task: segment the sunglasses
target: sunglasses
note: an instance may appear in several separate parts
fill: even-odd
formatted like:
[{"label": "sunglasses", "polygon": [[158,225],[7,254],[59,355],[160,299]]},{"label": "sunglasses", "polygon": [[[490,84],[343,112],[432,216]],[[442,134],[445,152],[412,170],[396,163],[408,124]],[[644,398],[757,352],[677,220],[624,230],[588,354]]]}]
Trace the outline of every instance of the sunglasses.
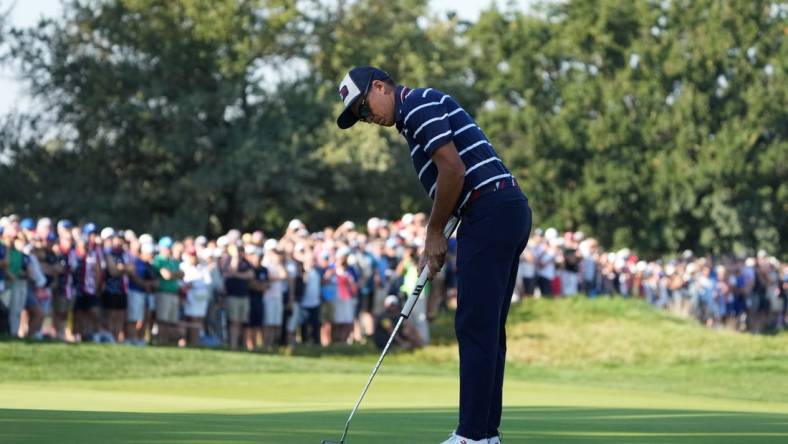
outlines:
[{"label": "sunglasses", "polygon": [[372,76],[371,75],[367,84],[361,101],[358,108],[358,119],[367,122],[371,115],[371,110],[367,102],[367,97],[372,80]]}]

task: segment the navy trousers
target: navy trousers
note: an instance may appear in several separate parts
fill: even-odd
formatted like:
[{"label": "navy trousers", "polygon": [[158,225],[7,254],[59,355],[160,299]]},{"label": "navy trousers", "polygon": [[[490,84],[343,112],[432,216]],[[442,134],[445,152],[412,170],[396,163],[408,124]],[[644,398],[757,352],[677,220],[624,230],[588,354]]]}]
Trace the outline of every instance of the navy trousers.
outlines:
[{"label": "navy trousers", "polygon": [[519,258],[527,243],[531,228],[531,211],[526,198],[518,188],[510,187],[483,195],[464,212],[458,234],[458,304],[455,321],[455,329],[459,345],[460,365],[460,401],[458,435],[480,441],[498,435],[502,411],[502,395],[506,349],[505,325],[516,280]]}]

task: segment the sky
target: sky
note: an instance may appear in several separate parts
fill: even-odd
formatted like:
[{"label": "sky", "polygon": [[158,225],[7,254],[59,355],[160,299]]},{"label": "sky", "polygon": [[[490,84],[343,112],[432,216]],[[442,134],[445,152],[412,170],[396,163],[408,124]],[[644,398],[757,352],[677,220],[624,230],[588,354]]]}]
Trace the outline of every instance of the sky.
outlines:
[{"label": "sky", "polygon": [[[62,13],[61,0],[0,0],[0,12],[11,11],[10,20],[12,25],[18,27],[25,27],[33,25],[42,17],[57,17]],[[511,4],[524,10],[534,1],[530,0],[429,0],[434,12],[455,11],[463,19],[474,21],[478,18],[480,11],[488,8],[493,2],[502,7]],[[29,96],[25,90],[24,85],[19,79],[19,73],[12,67],[0,67],[0,115],[22,108],[28,107],[30,103]]]}]

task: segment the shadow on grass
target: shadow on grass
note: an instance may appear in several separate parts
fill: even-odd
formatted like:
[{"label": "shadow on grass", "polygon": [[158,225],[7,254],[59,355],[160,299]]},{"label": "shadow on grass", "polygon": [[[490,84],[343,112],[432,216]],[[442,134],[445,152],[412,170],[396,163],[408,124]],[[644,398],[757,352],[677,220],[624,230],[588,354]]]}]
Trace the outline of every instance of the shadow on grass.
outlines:
[{"label": "shadow on grass", "polygon": [[[311,412],[267,414],[209,413],[181,414],[47,411],[41,410],[0,410],[0,443],[58,442],[101,443],[265,443],[318,444],[324,439],[338,440],[348,412]],[[655,443],[688,444],[759,444],[788,442],[788,415],[782,414],[646,409],[623,409],[548,407],[519,407],[506,409],[503,427],[506,443],[551,444],[567,443],[614,444],[651,444]],[[452,409],[410,409],[406,410],[362,410],[355,417],[347,443],[432,444],[442,441],[452,428],[457,415]]]}]

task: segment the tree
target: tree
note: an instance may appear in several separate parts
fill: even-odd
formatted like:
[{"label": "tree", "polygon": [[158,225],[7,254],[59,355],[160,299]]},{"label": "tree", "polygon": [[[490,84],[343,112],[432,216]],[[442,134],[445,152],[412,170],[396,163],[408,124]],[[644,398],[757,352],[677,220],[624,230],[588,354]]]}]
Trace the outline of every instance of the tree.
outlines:
[{"label": "tree", "polygon": [[621,2],[600,0],[550,4],[543,10],[544,20],[513,12],[487,11],[468,33],[476,54],[472,66],[492,99],[479,111],[479,120],[503,156],[507,158],[530,196],[538,223],[592,232],[608,246],[629,246],[651,255],[687,248],[716,253],[760,247],[775,253],[786,250],[785,201],[786,159],[784,112],[777,104],[785,102],[784,62],[780,61],[785,52],[781,38],[786,13],[767,2]]},{"label": "tree", "polygon": [[[106,222],[120,221],[134,227],[182,233],[239,226],[273,213],[245,213],[238,210],[253,201],[255,205],[287,202],[276,195],[300,190],[298,174],[281,174],[286,168],[298,172],[299,157],[289,143],[293,133],[312,123],[308,116],[283,116],[283,110],[302,93],[295,88],[287,94],[272,94],[280,82],[262,67],[295,54],[299,45],[299,14],[293,1],[213,1],[116,0],[110,1],[71,1],[64,6],[64,21],[45,20],[35,28],[13,31],[12,55],[20,61],[34,94],[51,108],[58,133],[53,142],[61,150],[71,152],[81,160],[62,183],[72,196],[82,196],[84,214]],[[80,177],[90,178],[86,187]]]},{"label": "tree", "polygon": [[349,132],[336,129],[335,118],[341,108],[335,87],[350,66],[379,65],[403,85],[435,87],[453,95],[476,119],[529,196],[537,225],[587,231],[610,247],[630,247],[650,257],[687,248],[714,254],[763,248],[773,253],[788,252],[788,177],[786,49],[783,43],[788,10],[767,0],[632,2],[609,0],[547,2],[533,15],[491,7],[473,24],[427,14],[426,0],[320,2],[316,0],[72,0],[65,5],[65,19],[6,34],[11,52],[38,99],[49,105],[52,115],[7,118],[0,145],[3,210],[91,218],[97,222],[178,234],[205,232],[215,234],[230,227],[280,227],[289,217],[299,217],[313,227],[376,216],[395,217],[405,211],[429,210],[429,202],[413,174],[404,141],[392,131],[369,126]]}]

